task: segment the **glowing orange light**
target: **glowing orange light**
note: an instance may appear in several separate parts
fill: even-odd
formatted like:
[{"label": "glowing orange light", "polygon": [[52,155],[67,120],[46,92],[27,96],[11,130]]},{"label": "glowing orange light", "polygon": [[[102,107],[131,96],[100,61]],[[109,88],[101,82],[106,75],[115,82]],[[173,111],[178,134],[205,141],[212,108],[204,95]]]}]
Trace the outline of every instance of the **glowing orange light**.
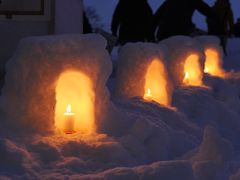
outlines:
[{"label": "glowing orange light", "polygon": [[[61,131],[66,132],[66,127],[74,132],[87,133],[95,133],[95,115],[94,111],[95,95],[92,84],[91,79],[83,73],[76,71],[66,71],[62,73],[57,81],[56,88],[56,94],[55,117],[55,127]],[[66,108],[67,105],[67,110]]]},{"label": "glowing orange light", "polygon": [[148,87],[148,91],[147,92],[148,96],[151,96],[151,91]]},{"label": "glowing orange light", "polygon": [[170,99],[169,94],[167,91],[167,76],[164,65],[162,62],[157,59],[156,59],[152,61],[147,70],[145,77],[145,82],[143,98],[148,101],[152,101],[152,100],[164,105],[170,105]]},{"label": "glowing orange light", "polygon": [[67,111],[63,114],[68,115],[70,115],[75,114],[71,112],[71,105],[69,103],[66,110]]},{"label": "glowing orange light", "polygon": [[149,87],[147,91],[144,95],[144,99],[148,101],[151,101],[152,99],[151,89],[150,91]]},{"label": "glowing orange light", "polygon": [[187,72],[185,72],[184,78],[183,82],[186,83],[188,83],[189,77],[189,73]]},{"label": "glowing orange light", "polygon": [[201,86],[202,84],[202,79],[203,75],[201,69],[201,67],[199,61],[199,56],[195,54],[191,54],[186,60],[184,66],[184,74],[183,83],[187,85],[196,86]]},{"label": "glowing orange light", "polygon": [[224,78],[225,76],[225,72],[222,68],[222,65],[221,60],[217,51],[212,49],[207,49],[205,52],[205,56],[206,56],[204,72],[210,74],[210,75]]},{"label": "glowing orange light", "polygon": [[205,67],[204,70],[205,73],[209,73],[209,71],[208,67]]}]

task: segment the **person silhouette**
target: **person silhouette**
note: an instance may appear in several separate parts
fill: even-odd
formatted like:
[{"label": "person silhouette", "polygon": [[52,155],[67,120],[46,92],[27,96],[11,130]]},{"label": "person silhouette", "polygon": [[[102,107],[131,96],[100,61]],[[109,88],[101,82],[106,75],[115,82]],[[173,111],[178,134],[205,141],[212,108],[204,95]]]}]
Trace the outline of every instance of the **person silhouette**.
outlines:
[{"label": "person silhouette", "polygon": [[118,42],[122,45],[123,45],[128,42],[147,41],[152,41],[154,40],[153,29],[153,15],[152,10],[147,1],[148,0],[119,0],[119,1],[115,9],[112,19],[111,26],[111,30],[113,35],[118,37]]},{"label": "person silhouette", "polygon": [[92,33],[93,31],[92,27],[87,16],[85,11],[83,11],[83,34]]},{"label": "person silhouette", "polygon": [[226,47],[227,45],[227,37],[233,35],[234,31],[234,21],[233,14],[229,0],[216,0],[216,1],[212,8],[213,11],[218,18],[207,18],[208,32],[208,34],[218,36],[220,39],[221,45],[223,48],[225,55],[227,55]]},{"label": "person silhouette", "polygon": [[192,21],[192,17],[195,10],[199,11],[202,14],[206,16],[212,16],[213,14],[211,9],[204,1],[200,0],[165,0],[163,4],[159,7],[154,16],[154,32],[156,32],[156,39],[159,41],[168,37],[176,35],[190,35],[195,28],[193,23]]},{"label": "person silhouette", "polygon": [[240,37],[240,18],[238,18],[236,24],[234,26],[234,34],[236,37]]}]

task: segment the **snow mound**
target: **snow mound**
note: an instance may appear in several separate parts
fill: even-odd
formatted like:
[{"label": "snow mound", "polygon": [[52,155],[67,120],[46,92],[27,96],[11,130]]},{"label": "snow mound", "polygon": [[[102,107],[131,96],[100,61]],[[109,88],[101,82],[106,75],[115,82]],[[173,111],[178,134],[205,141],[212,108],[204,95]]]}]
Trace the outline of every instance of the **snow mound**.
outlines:
[{"label": "snow mound", "polygon": [[28,168],[32,168],[33,164],[31,164],[32,158],[31,154],[26,150],[23,148],[19,147],[14,143],[10,140],[6,139],[0,139],[0,155],[1,153],[0,166],[1,172],[5,172],[6,174],[4,175],[12,174],[10,173],[17,175],[15,174],[20,174],[25,173]]},{"label": "snow mound", "polygon": [[232,160],[234,156],[234,149],[230,142],[222,138],[215,128],[209,127],[209,126],[204,129],[204,134],[203,141],[200,146],[198,152],[192,159],[194,161],[215,161],[219,163],[223,163],[223,162]]},{"label": "snow mound", "polygon": [[179,180],[193,180],[194,178],[192,173],[191,164],[187,161],[170,161],[166,162],[162,161],[163,162],[157,162],[150,165],[147,165],[134,168],[117,168],[103,172],[99,174],[93,175],[87,175],[80,178],[85,179],[105,179],[114,180],[118,179],[135,180],[141,179],[146,180],[152,179],[150,180],[157,180],[161,179],[174,180],[178,179]]},{"label": "snow mound", "polygon": [[215,93],[212,89],[208,88],[196,87],[195,88],[191,87],[186,87],[182,88],[177,88],[173,96],[173,104],[178,110],[186,115],[191,122],[195,124],[199,127],[203,128],[208,125],[215,127],[223,137],[227,139],[238,149],[240,144],[238,140],[238,137],[240,133],[240,129],[239,114],[220,101],[215,98]]},{"label": "snow mound", "polygon": [[228,173],[228,167],[227,162],[228,162],[234,159],[234,149],[230,142],[220,136],[216,129],[209,126],[205,128],[204,133],[203,141],[198,149],[198,152],[192,157],[194,174],[199,178],[197,179],[212,180],[220,180],[227,179]]}]

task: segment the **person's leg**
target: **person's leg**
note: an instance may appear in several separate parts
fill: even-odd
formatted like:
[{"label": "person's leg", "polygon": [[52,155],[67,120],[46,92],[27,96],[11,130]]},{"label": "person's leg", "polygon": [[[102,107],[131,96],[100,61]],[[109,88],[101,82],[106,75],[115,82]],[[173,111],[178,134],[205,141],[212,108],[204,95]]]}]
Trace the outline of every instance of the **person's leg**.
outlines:
[{"label": "person's leg", "polygon": [[224,54],[227,56],[227,48],[226,50],[227,44],[227,36],[222,36],[218,37],[220,38],[220,43],[223,49]]}]

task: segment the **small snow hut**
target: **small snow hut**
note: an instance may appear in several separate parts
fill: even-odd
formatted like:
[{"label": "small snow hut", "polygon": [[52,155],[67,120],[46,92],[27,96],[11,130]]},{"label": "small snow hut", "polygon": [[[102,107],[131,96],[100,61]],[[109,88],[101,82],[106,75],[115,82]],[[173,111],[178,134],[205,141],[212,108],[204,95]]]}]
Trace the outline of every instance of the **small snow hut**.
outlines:
[{"label": "small snow hut", "polygon": [[195,38],[195,39],[199,41],[203,47],[204,48],[205,58],[204,72],[210,74],[210,75],[219,77],[224,78],[225,76],[225,72],[223,68],[222,69],[223,61],[223,51],[221,46],[220,45],[220,39],[214,36],[200,36]]},{"label": "small snow hut", "polygon": [[5,83],[0,100],[0,105],[1,111],[4,115],[5,123],[26,130],[31,130],[39,132],[60,132],[71,133],[75,132],[86,133],[94,133],[97,129],[100,122],[108,116],[109,104],[109,93],[105,85],[108,78],[111,72],[111,64],[109,56],[105,49],[106,45],[106,41],[101,36],[93,34],[87,35],[70,35],[35,37],[26,38],[21,41],[15,54],[9,61],[7,65]]},{"label": "small snow hut", "polygon": [[154,101],[158,103],[163,105],[170,106],[171,102],[172,94],[172,86],[171,82],[168,77],[168,73],[166,69],[164,60],[165,58],[163,51],[158,45],[150,43],[142,43],[129,43],[120,49],[119,56],[117,75],[115,94],[117,96],[130,98],[135,97],[141,97],[148,101]]},{"label": "small snow hut", "polygon": [[195,40],[189,37],[183,36],[174,36],[162,41],[161,42],[160,44],[164,45],[167,47],[168,51],[168,58],[169,60],[167,65],[169,70],[169,72],[173,80],[175,85],[180,85],[201,86],[202,84],[203,73],[204,61],[204,55],[201,47],[199,43]]}]

